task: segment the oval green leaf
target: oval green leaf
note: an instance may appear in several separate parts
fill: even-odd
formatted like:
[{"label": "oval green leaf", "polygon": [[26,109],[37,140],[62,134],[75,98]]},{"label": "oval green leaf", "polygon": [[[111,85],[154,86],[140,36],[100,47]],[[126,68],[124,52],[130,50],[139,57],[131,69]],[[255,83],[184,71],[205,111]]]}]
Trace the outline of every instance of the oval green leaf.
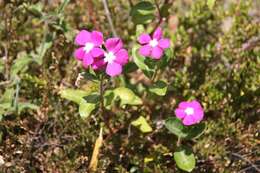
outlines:
[{"label": "oval green leaf", "polygon": [[181,138],[190,139],[195,138],[201,135],[204,131],[206,127],[205,123],[202,123],[190,126],[184,126],[181,121],[177,118],[173,117],[169,117],[165,122],[165,127],[172,133]]},{"label": "oval green leaf", "polygon": [[165,121],[165,127],[172,133],[179,137],[184,138],[187,136],[187,133],[185,133],[186,128],[178,118],[171,117],[169,118]]},{"label": "oval green leaf", "polygon": [[174,159],[178,167],[179,168],[185,171],[190,172],[195,168],[196,161],[195,160],[194,153],[193,155],[192,150],[186,147],[180,147],[180,149],[179,147],[175,153],[174,151]]},{"label": "oval green leaf", "polygon": [[146,58],[139,55],[138,52],[138,47],[140,46],[135,45],[132,49],[132,55],[134,63],[141,69],[148,78],[151,78],[155,70],[152,67],[151,69],[147,63]]},{"label": "oval green leaf", "polygon": [[74,102],[78,104],[80,104],[82,101],[83,97],[87,96],[88,94],[89,96],[89,92],[83,91],[84,90],[74,89],[65,89],[63,90],[62,90],[59,92],[61,96],[61,97]]},{"label": "oval green leaf", "polygon": [[118,87],[120,88],[116,88],[114,91],[115,96],[120,98],[121,102],[121,105],[127,105],[125,104],[132,105],[138,105],[142,104],[142,100],[138,96],[137,97],[133,91],[127,88],[123,87]]},{"label": "oval green leaf", "polygon": [[96,104],[92,103],[87,103],[86,101],[82,101],[79,105],[79,113],[82,118],[87,118],[96,107]]},{"label": "oval green leaf", "polygon": [[152,130],[151,126],[149,125],[146,119],[142,116],[139,117],[139,118],[131,122],[132,125],[136,127],[138,127],[141,132],[146,133],[151,132]]},{"label": "oval green leaf", "polygon": [[153,20],[155,16],[154,15],[155,8],[153,4],[151,2],[147,1],[143,1],[136,4],[136,5],[132,7],[130,14],[132,17],[132,21],[136,24],[145,24],[149,23]]},{"label": "oval green leaf", "polygon": [[168,87],[166,82],[162,81],[157,81],[156,83],[149,88],[149,91],[155,94],[160,96],[164,96],[166,94],[167,90]]}]

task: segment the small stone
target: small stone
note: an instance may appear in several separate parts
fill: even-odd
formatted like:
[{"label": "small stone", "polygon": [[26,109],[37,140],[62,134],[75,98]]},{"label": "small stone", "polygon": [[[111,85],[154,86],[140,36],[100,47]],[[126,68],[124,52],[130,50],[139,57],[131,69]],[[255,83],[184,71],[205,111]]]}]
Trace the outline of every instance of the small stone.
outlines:
[{"label": "small stone", "polygon": [[5,165],[4,159],[2,155],[0,155],[0,165],[1,167],[4,163]]}]

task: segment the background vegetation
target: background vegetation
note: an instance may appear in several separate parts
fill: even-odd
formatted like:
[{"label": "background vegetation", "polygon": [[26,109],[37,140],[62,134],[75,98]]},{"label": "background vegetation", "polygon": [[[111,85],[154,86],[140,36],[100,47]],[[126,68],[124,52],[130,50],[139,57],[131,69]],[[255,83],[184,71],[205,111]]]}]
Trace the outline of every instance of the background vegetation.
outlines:
[{"label": "background vegetation", "polygon": [[[164,119],[174,115],[174,109],[180,101],[195,98],[201,102],[205,110],[206,131],[198,140],[188,141],[187,145],[192,146],[197,157],[197,164],[195,172],[257,172],[257,165],[259,170],[259,151],[260,77],[260,3],[256,0],[218,0],[213,6],[207,0],[187,0],[157,1],[165,19],[162,23],[166,36],[170,37],[173,44],[173,54],[165,69],[158,72],[157,78],[164,79],[168,85],[166,96],[158,97],[147,90],[151,82],[132,62],[122,76],[113,79],[109,86],[126,86],[134,91],[142,99],[144,104],[140,106],[124,107],[114,106],[108,117],[111,129],[104,129],[104,143],[100,154],[98,168],[100,172],[153,172],[157,173],[182,172],[176,169],[172,154],[176,146],[173,145],[177,139],[167,131],[162,124]],[[61,98],[60,91],[66,88],[80,88],[84,90],[97,90],[99,86],[89,81],[82,81],[78,87],[74,85],[78,74],[84,70],[73,57],[74,45],[74,37],[79,29],[94,29],[102,31],[106,37],[111,36],[112,32],[105,13],[102,1],[48,0],[41,1],[35,0],[0,0],[0,114],[1,118],[0,127],[0,172],[86,172],[92,152],[94,143],[99,133],[99,122],[103,121],[96,110],[88,119],[81,118],[76,104]],[[116,34],[122,38],[131,55],[131,50],[136,41],[136,23],[141,22],[131,12],[138,0],[109,0],[108,3]],[[145,118],[153,129],[152,133],[144,134],[130,123],[141,115]],[[158,24],[158,14],[155,9],[155,18],[151,17],[144,26],[149,32]]]}]

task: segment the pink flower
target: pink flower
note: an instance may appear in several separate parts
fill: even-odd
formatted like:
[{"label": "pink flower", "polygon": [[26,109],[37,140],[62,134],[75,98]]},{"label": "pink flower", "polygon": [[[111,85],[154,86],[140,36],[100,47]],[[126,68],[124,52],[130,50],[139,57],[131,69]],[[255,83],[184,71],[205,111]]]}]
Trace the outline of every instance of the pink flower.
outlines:
[{"label": "pink flower", "polygon": [[141,34],[138,39],[138,42],[143,46],[139,49],[139,53],[143,56],[147,57],[147,56],[152,58],[155,59],[159,59],[161,58],[163,54],[165,49],[170,47],[170,40],[165,38],[162,38],[162,31],[160,27],[158,27],[153,34],[152,37],[148,34]]},{"label": "pink flower", "polygon": [[183,124],[187,126],[199,123],[203,118],[204,116],[204,112],[202,107],[198,101],[194,100],[193,101],[181,102],[178,106],[178,107],[175,111],[177,118],[181,119]]},{"label": "pink flower", "polygon": [[122,66],[126,64],[128,61],[128,53],[126,49],[123,49],[123,44],[121,39],[117,38],[110,38],[106,40],[105,45],[105,46],[107,50],[104,55],[105,55],[104,62],[107,63],[106,69],[106,73],[112,77],[118,75],[122,73]]},{"label": "pink flower", "polygon": [[103,35],[101,32],[95,31],[90,32],[85,30],[81,30],[77,35],[75,39],[75,44],[79,45],[81,47],[74,52],[74,56],[79,60],[82,61],[83,65],[85,68],[94,63],[95,59],[100,57],[104,56],[104,52],[102,48],[101,48],[103,41]]},{"label": "pink flower", "polygon": [[118,75],[122,73],[122,66],[126,64],[128,61],[128,53],[126,49],[123,49],[123,44],[121,39],[119,38],[110,38],[106,40],[105,45],[106,50],[104,53],[104,57],[102,58],[96,58],[92,65],[92,68],[95,70],[100,69],[105,67],[106,68],[106,72],[109,76],[113,77]]}]

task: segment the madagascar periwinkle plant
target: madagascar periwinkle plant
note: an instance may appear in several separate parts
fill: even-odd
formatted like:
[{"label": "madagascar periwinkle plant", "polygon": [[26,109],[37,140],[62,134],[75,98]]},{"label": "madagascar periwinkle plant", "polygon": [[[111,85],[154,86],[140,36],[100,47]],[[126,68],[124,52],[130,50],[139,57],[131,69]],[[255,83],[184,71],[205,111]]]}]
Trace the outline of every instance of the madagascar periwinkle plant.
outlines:
[{"label": "madagascar periwinkle plant", "polygon": [[[92,31],[82,30],[75,36],[75,43],[78,47],[74,53],[74,57],[81,63],[83,68],[87,70],[80,79],[93,80],[99,83],[99,92],[89,93],[82,91],[71,92],[71,90],[62,91],[62,96],[75,101],[79,104],[79,111],[81,116],[85,118],[89,116],[98,106],[101,117],[105,116],[113,104],[118,100],[120,101],[120,106],[129,105],[135,106],[143,103],[141,98],[136,95],[132,89],[126,87],[120,86],[116,88],[109,88],[108,82],[122,74],[126,65],[129,61],[128,51],[124,48],[123,41],[118,37],[104,39],[102,32],[98,31]],[[171,55],[171,46],[170,39],[163,37],[163,29],[159,26],[150,34],[144,32],[137,36],[137,43],[132,50],[133,61],[144,73],[151,81],[150,92],[160,96],[166,95],[167,87],[167,83],[157,79],[158,71],[166,67]],[[182,101],[175,110],[176,118],[172,116],[165,120],[165,127],[172,133],[177,136],[176,145],[177,147],[173,155],[177,165],[182,170],[190,172],[195,168],[195,157],[190,148],[182,144],[182,141],[196,138],[203,133],[206,124],[200,123],[204,116],[204,112],[200,103],[195,100],[190,101]],[[141,116],[130,124],[139,128],[144,133],[153,132],[145,117]],[[93,154],[89,169],[95,170],[93,163],[97,156]],[[108,121],[104,119],[104,123],[108,129],[111,129]]]},{"label": "madagascar periwinkle plant", "polygon": [[259,0],[195,0],[96,0],[76,1],[68,0],[38,1],[0,0],[0,172],[69,172],[166,173],[194,172],[198,173],[221,172],[259,172],[259,113],[260,53]]},{"label": "madagascar periwinkle plant", "polygon": [[[173,45],[169,38],[163,36],[162,16],[160,16],[159,23],[149,34],[142,25],[137,25],[136,30],[136,35],[133,47],[127,46],[128,50],[124,48],[123,40],[119,37],[105,38],[102,32],[94,30],[90,31],[84,29],[78,32],[75,38],[75,44],[77,47],[74,53],[74,57],[82,65],[84,72],[79,75],[78,80],[93,81],[99,85],[99,91],[94,91],[72,90],[68,89],[61,92],[62,97],[66,98],[75,102],[79,105],[79,113],[83,118],[87,118],[98,108],[99,112],[98,115],[105,121],[101,125],[100,136],[96,142],[89,168],[95,171],[97,166],[97,158],[98,152],[102,143],[102,138],[103,128],[109,129],[111,134],[114,134],[109,123],[109,119],[114,117],[105,117],[111,115],[110,111],[113,106],[119,106],[123,108],[127,106],[137,106],[143,104],[142,98],[136,95],[133,89],[123,86],[110,86],[112,82],[128,71],[123,69],[127,67],[129,62],[133,63],[143,72],[146,77],[150,79],[150,86],[147,86],[150,93],[159,96],[165,96],[167,93],[167,82],[159,79],[159,74],[167,65],[170,61],[173,54]],[[190,147],[186,146],[184,141],[191,140],[200,136],[203,132],[205,128],[205,124],[201,122],[204,116],[204,111],[199,101],[195,100],[181,101],[174,111],[176,116],[170,115],[164,122],[165,127],[173,134],[177,137],[175,141],[175,147],[173,157],[178,168],[190,173],[195,167],[195,157]],[[142,133],[147,134],[153,131],[146,118],[142,116],[131,122],[131,125],[137,127]],[[133,52],[130,58],[128,52]],[[135,7],[139,8],[140,4]]]}]

